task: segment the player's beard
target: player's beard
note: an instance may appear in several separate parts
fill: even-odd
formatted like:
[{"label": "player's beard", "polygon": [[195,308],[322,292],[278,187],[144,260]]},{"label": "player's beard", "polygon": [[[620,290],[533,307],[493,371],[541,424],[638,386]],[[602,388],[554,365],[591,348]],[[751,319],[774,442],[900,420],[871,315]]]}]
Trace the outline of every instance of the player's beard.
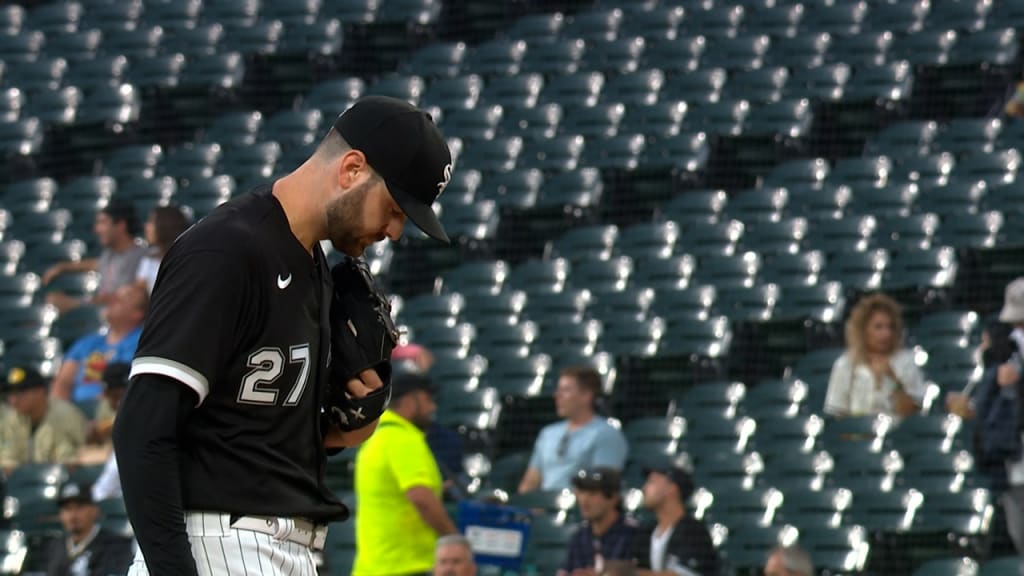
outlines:
[{"label": "player's beard", "polygon": [[351,189],[329,204],[326,212],[328,237],[335,249],[353,257],[358,257],[362,255],[367,245],[366,238],[359,237],[359,232],[364,226],[362,219],[367,198],[374,182],[368,181],[362,183]]}]

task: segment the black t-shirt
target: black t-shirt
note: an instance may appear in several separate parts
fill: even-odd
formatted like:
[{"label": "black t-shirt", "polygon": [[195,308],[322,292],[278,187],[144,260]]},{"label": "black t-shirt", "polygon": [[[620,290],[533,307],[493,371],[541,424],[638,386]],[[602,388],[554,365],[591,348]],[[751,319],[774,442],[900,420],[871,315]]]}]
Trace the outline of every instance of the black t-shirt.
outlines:
[{"label": "black t-shirt", "polygon": [[[708,531],[704,524],[688,516],[684,516],[675,525],[666,547],[664,564],[665,569],[682,574],[697,574],[701,576],[717,576],[719,572],[719,558]],[[640,538],[636,556],[639,567],[650,569],[650,549],[651,539],[655,526],[644,527],[644,537]]]},{"label": "black t-shirt", "polygon": [[169,376],[196,392],[200,401],[182,432],[179,449],[183,508],[246,515],[301,517],[323,522],[347,518],[348,511],[324,485],[326,455],[321,427],[320,409],[329,371],[329,324],[326,317],[333,288],[323,252],[317,244],[312,257],[292,234],[285,213],[267,185],[222,205],[183,234],[165,255],[155,284],[149,312],[132,367],[132,376],[148,373]]}]

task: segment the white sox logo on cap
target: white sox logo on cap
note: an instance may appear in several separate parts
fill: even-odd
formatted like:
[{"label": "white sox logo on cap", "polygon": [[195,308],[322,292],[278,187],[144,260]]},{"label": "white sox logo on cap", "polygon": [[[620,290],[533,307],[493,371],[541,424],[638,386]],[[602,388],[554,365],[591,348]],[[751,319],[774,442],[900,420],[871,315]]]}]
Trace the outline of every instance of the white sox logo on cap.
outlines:
[{"label": "white sox logo on cap", "polygon": [[443,180],[437,183],[438,193],[438,197],[443,193],[447,186],[450,182],[452,175],[453,169],[453,165],[449,163],[444,166],[443,172]]}]

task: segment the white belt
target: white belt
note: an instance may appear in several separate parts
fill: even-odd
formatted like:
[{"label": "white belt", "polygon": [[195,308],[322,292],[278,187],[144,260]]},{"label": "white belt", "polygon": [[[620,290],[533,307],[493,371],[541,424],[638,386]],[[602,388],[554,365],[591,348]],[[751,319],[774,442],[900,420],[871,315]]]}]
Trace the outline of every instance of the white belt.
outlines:
[{"label": "white belt", "polygon": [[238,529],[248,530],[269,535],[278,540],[293,542],[303,545],[314,550],[320,550],[324,548],[327,532],[327,525],[316,525],[306,520],[290,518],[243,516],[232,522],[230,527]]}]

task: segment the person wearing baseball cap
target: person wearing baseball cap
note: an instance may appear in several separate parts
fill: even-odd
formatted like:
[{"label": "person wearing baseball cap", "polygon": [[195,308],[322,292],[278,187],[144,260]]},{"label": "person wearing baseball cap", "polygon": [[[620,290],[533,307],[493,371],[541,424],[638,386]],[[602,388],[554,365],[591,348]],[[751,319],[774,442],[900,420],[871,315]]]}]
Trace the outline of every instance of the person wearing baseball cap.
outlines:
[{"label": "person wearing baseball cap", "polygon": [[65,538],[54,541],[48,555],[49,560],[47,576],[107,576],[111,574],[124,574],[130,565],[132,557],[132,544],[130,539],[116,534],[102,527],[98,522],[99,510],[92,498],[89,486],[72,481],[65,483],[60,487],[57,500],[60,521],[65,533]]},{"label": "person wearing baseball cap", "polygon": [[86,421],[80,410],[70,402],[49,396],[49,380],[31,366],[14,366],[8,370],[3,387],[8,403],[12,410],[4,411],[0,417],[0,464],[8,473],[19,465],[34,463],[62,463],[76,460],[79,450],[85,443]]},{"label": "person wearing baseball cap", "polygon": [[678,463],[666,461],[663,465],[655,466],[645,469],[646,481],[643,487],[644,506],[655,513],[657,523],[646,533],[650,536],[641,539],[637,557],[640,576],[651,575],[707,576],[719,574],[719,559],[707,528],[698,520],[688,514],[687,504],[695,489],[691,473]]},{"label": "person wearing baseball cap", "polygon": [[355,458],[354,487],[359,504],[359,512],[354,519],[357,552],[352,572],[353,576],[374,576],[382,574],[427,574],[433,569],[435,546],[439,537],[458,532],[456,526],[444,508],[442,497],[443,479],[440,469],[426,439],[426,432],[436,412],[435,396],[438,388],[427,376],[413,372],[399,372],[393,375],[390,405],[381,417],[377,430],[362,446]]},{"label": "person wearing baseball cap", "polygon": [[636,524],[623,514],[621,494],[622,481],[620,472],[616,468],[602,466],[579,470],[571,481],[582,521],[577,531],[570,537],[566,558],[559,572],[559,576],[568,576],[588,570],[600,575],[605,569],[608,562],[619,560],[633,561],[640,533]]}]

